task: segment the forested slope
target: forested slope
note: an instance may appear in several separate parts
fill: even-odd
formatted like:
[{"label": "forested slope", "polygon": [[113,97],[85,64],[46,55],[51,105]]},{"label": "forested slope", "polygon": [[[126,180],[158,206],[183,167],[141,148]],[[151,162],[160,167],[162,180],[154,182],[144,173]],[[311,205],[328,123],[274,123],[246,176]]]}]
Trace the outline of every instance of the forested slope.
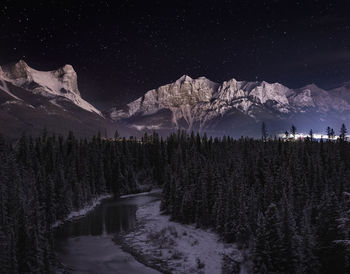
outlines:
[{"label": "forested slope", "polygon": [[[138,142],[121,139],[111,141],[103,140],[99,135],[91,140],[76,139],[71,132],[67,138],[49,136],[44,132],[43,136],[35,139],[24,136],[15,143],[6,143],[1,137],[0,142],[0,266],[1,273],[52,273],[57,261],[52,250],[52,226],[56,221],[61,220],[68,216],[70,212],[80,209],[99,196],[108,193],[112,193],[116,195],[139,192],[145,190],[149,190],[157,180],[157,173],[153,171],[160,161],[152,158],[153,145],[150,143],[148,147],[151,151],[147,152],[145,146]],[[159,144],[155,135],[154,146]]]},{"label": "forested slope", "polygon": [[349,237],[349,231],[344,223],[349,217],[349,205],[345,193],[350,192],[350,143],[343,141],[315,141],[308,139],[304,141],[258,140],[243,138],[236,140],[226,137],[219,139],[180,132],[171,135],[165,140],[160,139],[157,134],[145,135],[141,140],[129,139],[106,140],[98,136],[90,140],[75,138],[71,133],[67,138],[49,136],[44,132],[42,137],[34,138],[24,136],[15,143],[10,143],[0,140],[0,268],[5,273],[51,273],[57,262],[52,247],[52,226],[56,221],[64,219],[69,213],[82,207],[98,196],[108,193],[121,194],[147,190],[153,185],[163,186],[161,209],[171,216],[173,220],[215,230],[227,243],[237,243],[239,248],[245,251],[255,273],[349,273],[349,252],[344,244]]},{"label": "forested slope", "polygon": [[169,153],[169,180],[164,184],[162,209],[175,220],[185,223],[193,223],[200,227],[213,228],[225,241],[238,243],[239,247],[247,250],[249,255],[247,259],[252,261],[252,270],[256,273],[349,273],[349,252],[344,244],[336,241],[349,238],[347,227],[338,224],[349,214],[345,192],[350,190],[350,143],[343,141],[316,142],[309,139],[305,141],[290,141],[274,140],[266,141],[247,139],[234,140],[229,138],[210,140],[204,138],[172,135],[167,141]]}]

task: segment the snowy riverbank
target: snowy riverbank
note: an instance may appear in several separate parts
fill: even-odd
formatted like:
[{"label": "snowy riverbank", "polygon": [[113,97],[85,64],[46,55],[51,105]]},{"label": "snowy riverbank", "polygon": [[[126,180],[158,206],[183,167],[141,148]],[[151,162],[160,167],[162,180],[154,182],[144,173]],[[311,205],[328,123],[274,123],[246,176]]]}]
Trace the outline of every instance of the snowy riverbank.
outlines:
[{"label": "snowy riverbank", "polygon": [[235,253],[239,261],[240,254],[234,245],[221,242],[216,234],[210,231],[198,229],[190,225],[184,225],[170,221],[168,216],[161,215],[159,210],[160,200],[138,208],[136,213],[138,225],[134,231],[118,236],[116,240],[125,250],[133,254],[139,260],[145,264],[154,268],[164,273],[211,273],[209,274],[221,273],[222,267],[222,258],[224,254],[230,254]]},{"label": "snowy riverbank", "polygon": [[153,189],[150,191],[143,192],[132,194],[123,195],[118,198],[122,199],[129,198],[140,196],[152,194],[161,193],[162,190],[159,188],[155,188],[157,189]]},{"label": "snowy riverbank", "polygon": [[64,220],[60,220],[56,222],[52,225],[52,229],[61,225],[65,222],[84,217],[85,215],[91,211],[103,201],[103,200],[108,199],[113,197],[113,195],[111,194],[106,194],[98,197],[91,201],[92,202],[81,209],[77,211],[72,211]]},{"label": "snowy riverbank", "polygon": [[[77,211],[72,211],[64,220],[60,220],[56,222],[52,225],[52,229],[53,228],[57,227],[68,221],[72,221],[76,219],[84,217],[86,214],[95,209],[103,200],[112,198],[114,194],[106,194],[100,196],[96,198],[87,205],[81,209]],[[150,194],[160,193],[162,189],[155,189],[150,191],[132,194],[123,195],[119,197],[120,199],[131,198],[137,196],[145,195]]]}]

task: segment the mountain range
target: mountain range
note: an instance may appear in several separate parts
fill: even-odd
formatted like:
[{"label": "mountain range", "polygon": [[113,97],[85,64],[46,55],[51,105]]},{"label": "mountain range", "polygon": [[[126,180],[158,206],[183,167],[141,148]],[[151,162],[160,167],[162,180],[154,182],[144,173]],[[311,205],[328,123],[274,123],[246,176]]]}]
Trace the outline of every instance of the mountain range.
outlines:
[{"label": "mountain range", "polygon": [[350,118],[350,82],[331,90],[324,90],[313,84],[297,89],[292,89],[278,83],[239,81],[234,79],[218,84],[204,77],[194,79],[185,75],[174,82],[149,91],[143,96],[121,108],[114,108],[110,110],[110,118],[115,121],[120,121],[131,127],[141,130],[146,129],[164,131],[171,131],[178,128],[210,133],[210,135],[253,136],[260,135],[261,122],[265,122],[271,134],[287,131],[293,123],[302,132],[308,132],[311,128],[316,132],[324,132],[327,126],[333,126],[337,129]]},{"label": "mountain range", "polygon": [[259,136],[261,124],[264,121],[271,135],[289,130],[291,124],[295,124],[300,132],[308,132],[311,128],[316,132],[324,132],[327,125],[336,128],[350,119],[350,82],[330,90],[322,89],[313,84],[297,89],[289,88],[279,83],[239,81],[234,79],[220,83],[216,83],[204,77],[193,79],[185,74],[174,82],[148,91],[141,97],[122,107],[118,107],[102,112],[82,98],[78,85],[78,77],[72,66],[68,64],[54,71],[39,71],[30,67],[22,60],[16,63],[0,66],[0,132],[6,136],[14,138],[25,132],[35,135],[40,134],[45,126],[50,133],[65,134],[72,129],[79,136],[92,136],[99,131],[111,137],[116,129],[123,135],[142,135],[144,131],[158,131],[162,136],[178,129],[203,132],[213,136],[231,135],[235,137],[244,136]]}]

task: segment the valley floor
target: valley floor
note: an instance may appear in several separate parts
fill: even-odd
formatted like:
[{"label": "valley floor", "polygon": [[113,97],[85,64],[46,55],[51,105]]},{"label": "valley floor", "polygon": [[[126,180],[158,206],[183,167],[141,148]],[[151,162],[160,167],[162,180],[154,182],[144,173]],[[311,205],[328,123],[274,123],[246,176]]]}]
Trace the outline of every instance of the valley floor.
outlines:
[{"label": "valley floor", "polygon": [[[210,231],[198,229],[191,225],[185,225],[169,221],[169,216],[161,215],[159,209],[160,201],[150,203],[138,208],[136,213],[138,223],[137,228],[133,231],[117,237],[116,242],[121,245],[123,249],[133,254],[139,261],[164,273],[208,273],[213,274],[222,272],[222,258],[224,254],[236,254],[235,256],[237,261],[242,261],[242,257],[240,253],[234,245],[221,242],[216,234]],[[245,273],[244,269],[241,269],[241,273]]]}]

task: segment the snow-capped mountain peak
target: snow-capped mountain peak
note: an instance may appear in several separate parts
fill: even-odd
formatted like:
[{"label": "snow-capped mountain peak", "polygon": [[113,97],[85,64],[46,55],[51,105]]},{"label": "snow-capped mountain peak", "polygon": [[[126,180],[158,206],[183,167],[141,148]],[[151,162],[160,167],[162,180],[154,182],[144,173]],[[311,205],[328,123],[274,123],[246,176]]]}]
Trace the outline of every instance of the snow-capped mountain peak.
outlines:
[{"label": "snow-capped mountain peak", "polygon": [[176,82],[193,81],[191,80],[193,80],[190,76],[186,75],[181,76],[178,80],[177,78]]},{"label": "snow-capped mountain peak", "polygon": [[78,89],[77,79],[77,75],[74,69],[71,65],[67,64],[66,65],[53,72],[56,77],[61,81],[63,86],[69,91],[76,93],[78,95],[80,95],[80,93]]},{"label": "snow-capped mountain peak", "polygon": [[284,113],[289,112],[289,102],[288,97],[291,92],[290,89],[278,83],[256,82],[237,81],[235,78],[220,84],[213,82],[205,77],[201,77],[193,79],[185,74],[173,83],[149,91],[142,97],[127,105],[128,112],[121,110],[112,110],[111,117],[116,120],[132,116],[136,114],[148,115],[154,113],[160,109],[170,109],[176,117],[172,119],[173,121],[184,116],[196,116],[196,119],[202,120],[206,120],[205,116],[210,112],[210,117],[220,115],[229,110],[235,108],[247,113],[251,106],[264,104],[270,101],[280,112]]},{"label": "snow-capped mountain peak", "polygon": [[122,120],[132,127],[139,128],[150,128],[171,129],[182,128],[190,130],[220,130],[227,131],[227,127],[230,128],[233,120],[238,119],[237,124],[248,123],[250,126],[265,120],[272,121],[278,128],[280,121],[287,120],[300,115],[308,115],[308,119],[319,116],[317,123],[326,121],[325,116],[333,117],[334,113],[350,113],[350,96],[344,96],[345,88],[328,91],[320,88],[313,84],[297,89],[291,89],[279,83],[271,83],[264,81],[240,81],[233,78],[220,84],[211,81],[205,77],[201,77],[194,79],[185,74],[174,82],[149,91],[143,96],[120,109],[114,108],[110,110],[110,117],[114,120]]},{"label": "snow-capped mountain peak", "polygon": [[54,93],[60,95],[65,93],[70,92],[74,93],[80,96],[80,93],[78,89],[77,79],[77,75],[75,71],[71,65],[66,65],[56,70],[52,71],[39,71],[32,68],[31,69],[25,61],[21,60],[14,64],[7,65],[3,66],[4,76],[13,83],[17,85],[25,85],[31,84],[34,86],[40,87],[40,91],[46,91],[49,93]]},{"label": "snow-capped mountain peak", "polygon": [[1,67],[0,76],[2,79],[7,81],[14,85],[34,93],[50,98],[53,104],[58,104],[56,98],[65,98],[69,100],[79,107],[88,111],[96,113],[101,116],[103,116],[100,111],[82,98],[78,88],[77,75],[74,69],[71,65],[66,65],[56,70],[50,71],[41,71],[31,68],[25,61],[21,60],[14,64],[6,65]]},{"label": "snow-capped mountain peak", "polygon": [[282,105],[286,105],[289,103],[287,97],[288,96],[290,89],[278,83],[271,84],[265,81],[259,82],[255,82],[237,81],[236,79],[232,79],[224,82],[219,89],[219,98],[223,100],[236,100],[242,98],[248,98],[258,103],[263,104],[270,100],[275,101]]}]

